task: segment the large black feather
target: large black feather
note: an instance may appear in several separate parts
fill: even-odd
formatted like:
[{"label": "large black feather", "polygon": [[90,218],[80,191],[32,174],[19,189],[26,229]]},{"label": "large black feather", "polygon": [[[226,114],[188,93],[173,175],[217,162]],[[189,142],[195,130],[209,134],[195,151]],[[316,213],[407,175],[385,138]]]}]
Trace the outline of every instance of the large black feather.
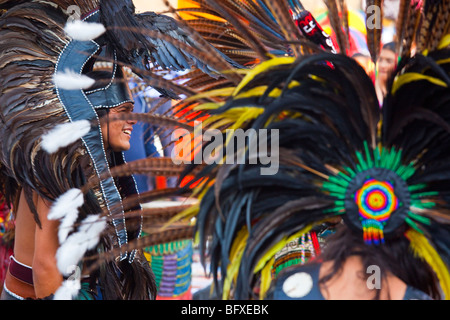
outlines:
[{"label": "large black feather", "polygon": [[[139,72],[139,70],[150,70],[155,67],[177,71],[182,71],[195,67],[212,76],[218,76],[217,66],[206,64],[201,58],[186,50],[176,46],[177,41],[203,52],[214,50],[226,61],[230,64],[230,68],[241,66],[209,44],[196,43],[183,26],[171,17],[153,12],[145,12],[137,15],[132,1],[109,0],[100,2],[100,9],[101,21],[107,28],[106,35],[116,51],[119,60],[128,64],[132,67],[134,72],[144,79],[152,79],[148,73]],[[164,95],[175,99],[179,96],[164,88],[154,88]],[[170,37],[176,42],[172,43],[158,38],[158,34]],[[149,36],[149,31],[156,32],[156,36]]]}]

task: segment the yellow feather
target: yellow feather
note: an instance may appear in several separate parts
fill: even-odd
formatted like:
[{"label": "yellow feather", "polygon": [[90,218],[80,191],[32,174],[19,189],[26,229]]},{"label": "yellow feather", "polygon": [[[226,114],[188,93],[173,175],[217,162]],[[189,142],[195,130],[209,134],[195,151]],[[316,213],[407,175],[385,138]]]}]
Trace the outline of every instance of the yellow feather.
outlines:
[{"label": "yellow feather", "polygon": [[146,259],[149,263],[151,266],[152,259],[152,255],[144,251],[143,252],[143,253]]},{"label": "yellow feather", "polygon": [[237,234],[233,242],[233,244],[230,251],[230,261],[234,261],[233,260],[245,246],[247,240],[249,235],[246,226],[243,226],[242,228]]},{"label": "yellow feather", "polygon": [[440,65],[441,64],[443,64],[450,63],[450,58],[445,58],[447,59],[436,60],[436,63]]},{"label": "yellow feather", "polygon": [[200,99],[205,98],[220,96],[230,96],[233,92],[235,90],[234,87],[225,87],[227,88],[222,88],[203,92],[187,98],[185,100],[186,102],[193,101]]},{"label": "yellow feather", "polygon": [[210,110],[217,109],[224,105],[224,103],[205,103],[193,107],[194,112],[195,111],[204,110]]},{"label": "yellow feather", "polygon": [[[235,98],[235,99],[239,99],[252,97],[256,97],[260,96],[264,94],[267,88],[267,86],[259,86],[254,88],[253,88],[243,93],[239,93]],[[274,88],[269,94],[270,97],[274,97],[275,98],[279,96],[281,92],[278,88]]]},{"label": "yellow feather", "polygon": [[230,252],[229,260],[230,258],[230,263],[227,268],[227,275],[224,281],[223,292],[223,299],[225,300],[229,298],[230,291],[231,285],[236,279],[244,251],[247,242],[248,236],[248,231],[245,225],[237,234],[235,240],[234,239]]},{"label": "yellow feather", "polygon": [[262,301],[265,298],[266,294],[270,287],[272,280],[272,271],[273,265],[275,261],[275,257],[272,257],[271,259],[262,270],[261,275],[261,281],[259,297]]},{"label": "yellow feather", "polygon": [[234,120],[223,116],[222,115],[218,115],[218,116],[215,115],[203,120],[202,125],[203,127],[207,127],[208,129],[219,128],[222,126],[224,126],[230,124],[234,122]]},{"label": "yellow feather", "polygon": [[234,124],[229,128],[232,129],[236,129],[241,128],[243,123],[255,119],[264,112],[264,108],[256,107],[249,107],[245,108],[234,108],[229,111],[232,111],[236,113],[237,118]]},{"label": "yellow feather", "polygon": [[270,60],[262,62],[255,67],[249,72],[248,72],[244,78],[236,88],[232,96],[236,96],[240,91],[243,87],[244,87],[259,74],[273,67],[280,65],[293,63],[296,59],[293,57],[277,57],[279,58],[274,58]]},{"label": "yellow feather", "polygon": [[232,126],[226,129],[235,129],[240,128],[244,122],[249,121],[256,118],[264,112],[264,108],[258,107],[239,107],[235,108],[232,108],[226,111],[219,115],[214,115],[204,120],[203,120],[202,124],[204,127],[208,126],[213,123],[215,123],[214,127],[219,128],[217,127],[223,126],[227,124],[233,124]]},{"label": "yellow feather", "polygon": [[300,83],[298,81],[294,80],[290,82],[288,86],[289,89],[291,89],[295,87],[300,86]]},{"label": "yellow feather", "polygon": [[413,229],[409,229],[406,233],[406,237],[410,240],[410,245],[415,254],[427,262],[434,271],[438,278],[445,296],[445,300],[450,300],[450,276],[448,268],[437,252],[424,235],[420,233]]},{"label": "yellow feather", "polygon": [[406,73],[397,77],[394,81],[392,89],[392,94],[396,94],[394,93],[403,85],[410,82],[415,81],[425,80],[444,87],[447,87],[446,83],[443,81],[439,79],[421,74],[417,73],[411,73]]},{"label": "yellow feather", "polygon": [[[201,200],[211,186],[214,184],[215,180],[213,179],[202,179],[194,189],[193,192],[192,197],[197,197],[201,202]],[[206,185],[204,184],[208,184],[208,186],[204,189],[202,188]]]},{"label": "yellow feather", "polygon": [[194,246],[198,246],[200,242],[200,235],[199,231],[196,231],[194,237],[193,244]]},{"label": "yellow feather", "polygon": [[193,218],[198,214],[199,210],[199,204],[197,203],[184,210],[176,215],[170,219],[161,227],[161,231],[165,230],[166,229],[175,223],[175,222],[183,220],[189,220]]},{"label": "yellow feather", "polygon": [[198,199],[198,203],[200,203],[202,199],[210,187],[215,184],[215,179],[209,178],[203,178],[198,181],[196,186],[192,188],[193,192],[191,196],[193,198],[194,198]]},{"label": "yellow feather", "polygon": [[[253,88],[243,93],[239,93],[235,98],[236,99],[246,98],[253,97],[257,97],[263,95],[267,89],[267,86],[260,86]],[[281,95],[282,91],[278,88],[274,88],[268,95],[268,96],[273,98],[277,98]],[[289,90],[290,89],[296,86],[300,86],[299,82],[294,80],[293,82],[292,80],[288,86]]]},{"label": "yellow feather", "polygon": [[449,46],[450,46],[450,34],[448,34],[444,36],[441,40],[438,46],[439,51],[440,50],[445,48]]}]

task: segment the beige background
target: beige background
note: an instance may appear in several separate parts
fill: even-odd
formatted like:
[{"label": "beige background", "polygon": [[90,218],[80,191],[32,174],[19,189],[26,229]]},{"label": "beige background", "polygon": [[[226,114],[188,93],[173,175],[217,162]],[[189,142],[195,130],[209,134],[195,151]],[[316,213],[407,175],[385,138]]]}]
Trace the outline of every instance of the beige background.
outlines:
[{"label": "beige background", "polygon": [[[167,8],[164,4],[164,0],[133,0],[134,5],[135,3],[136,10],[137,12],[150,11],[154,11],[159,12],[167,10]],[[169,0],[169,1],[175,8],[177,5],[177,0]]]},{"label": "beige background", "polygon": [[[133,0],[134,3],[138,12],[148,11],[152,11],[161,12],[167,10],[163,0]],[[325,8],[324,2],[321,0],[301,0],[302,3],[307,10],[312,11],[322,7]],[[359,9],[361,5],[361,0],[347,0],[347,3],[350,8],[355,8]],[[172,6],[176,7],[178,2],[177,0],[169,0]]]}]

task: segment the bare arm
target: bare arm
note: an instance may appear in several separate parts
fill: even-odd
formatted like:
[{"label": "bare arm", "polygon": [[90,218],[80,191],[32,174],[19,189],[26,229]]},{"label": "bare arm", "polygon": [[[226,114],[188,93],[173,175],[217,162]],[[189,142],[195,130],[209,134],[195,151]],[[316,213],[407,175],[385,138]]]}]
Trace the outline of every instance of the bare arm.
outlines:
[{"label": "bare arm", "polygon": [[42,227],[36,226],[35,237],[35,249],[32,268],[33,268],[33,278],[36,296],[38,298],[44,298],[54,293],[60,286],[63,279],[57,268],[55,255],[59,246],[58,235],[57,237],[59,221],[55,220],[48,220],[47,216],[50,208],[50,204],[45,202],[40,196],[37,202],[37,209]]}]

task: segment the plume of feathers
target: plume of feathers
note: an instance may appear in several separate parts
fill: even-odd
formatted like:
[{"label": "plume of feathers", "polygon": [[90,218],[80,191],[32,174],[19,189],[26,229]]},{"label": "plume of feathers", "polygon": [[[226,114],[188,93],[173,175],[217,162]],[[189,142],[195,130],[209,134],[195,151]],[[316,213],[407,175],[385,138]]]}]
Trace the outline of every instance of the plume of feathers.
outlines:
[{"label": "plume of feathers", "polygon": [[[305,55],[296,60],[292,58],[275,58],[257,64],[251,71],[242,71],[246,76],[238,86],[224,87],[197,96],[213,98],[214,102],[198,103],[195,108],[199,110],[209,110],[208,126],[224,133],[227,128],[254,129],[278,129],[280,133],[279,171],[272,176],[262,176],[260,170],[263,164],[227,165],[211,164],[204,167],[188,187],[194,187],[200,203],[178,217],[196,217],[195,231],[198,235],[201,256],[208,254],[216,288],[234,292],[224,292],[224,296],[239,299],[257,298],[252,288],[273,256],[268,255],[267,248],[282,246],[289,237],[305,231],[312,225],[317,226],[337,215],[345,214],[345,210],[332,209],[336,204],[332,194],[320,189],[346,168],[351,171],[359,161],[357,154],[372,154],[381,145],[390,150],[401,149],[402,164],[412,163],[414,170],[406,178],[408,185],[428,185],[414,196],[420,199],[413,205],[423,208],[420,212],[412,207],[404,223],[413,230],[426,230],[430,224],[438,228],[449,221],[446,189],[448,148],[444,146],[448,141],[449,125],[445,107],[448,103],[449,72],[445,37],[441,36],[439,40],[441,50],[413,57],[406,57],[389,86],[391,90],[380,110],[373,84],[364,71],[351,59],[342,55],[321,54]],[[432,238],[437,232],[426,234],[428,241],[439,243],[436,250],[447,262],[448,250],[441,240]],[[379,31],[372,31],[372,57],[375,61],[379,50]],[[408,6],[411,10],[406,16],[413,17],[418,8]],[[427,210],[425,202],[432,202],[436,210]],[[239,238],[239,255],[232,244]],[[408,45],[409,40],[401,43],[400,51]],[[242,238],[242,229],[247,229],[248,237]],[[219,269],[225,282],[218,281]],[[409,31],[407,27],[404,32],[406,38]]]}]

